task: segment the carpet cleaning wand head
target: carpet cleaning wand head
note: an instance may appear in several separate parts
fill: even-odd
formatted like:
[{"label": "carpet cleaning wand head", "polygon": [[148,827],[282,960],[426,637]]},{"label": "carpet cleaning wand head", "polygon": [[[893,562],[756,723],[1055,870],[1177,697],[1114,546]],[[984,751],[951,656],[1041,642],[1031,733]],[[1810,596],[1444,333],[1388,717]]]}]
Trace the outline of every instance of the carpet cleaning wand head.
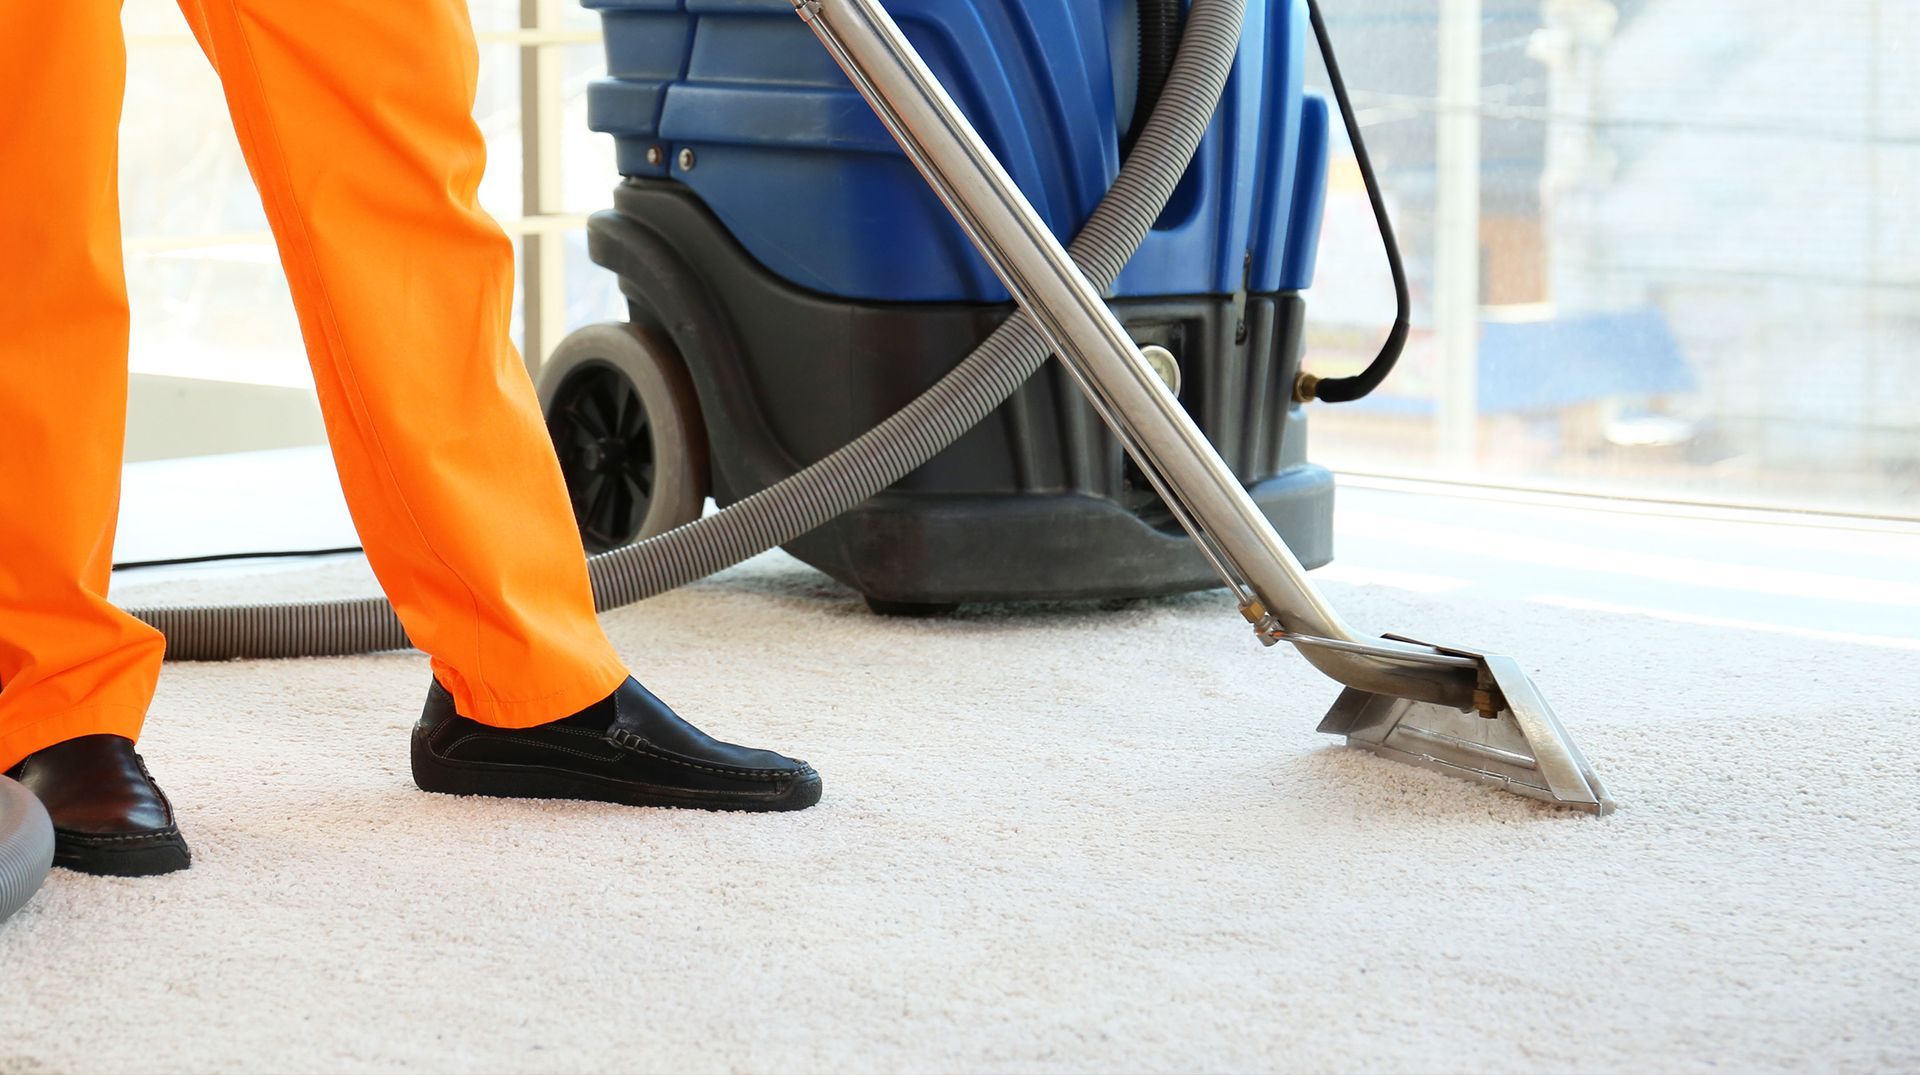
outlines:
[{"label": "carpet cleaning wand head", "polygon": [[[877,0],[794,0],[795,7],[850,78],[1043,335],[1121,443],[1230,589],[1264,642],[1291,641],[1312,664],[1348,687],[1321,728],[1385,756],[1415,762],[1576,809],[1605,814],[1613,805],[1596,776],[1520,668],[1510,659],[1394,638],[1366,639],[1347,626],[1308,579],[1305,570],[1115,317],[1103,298],[1038,215]],[[1209,37],[1232,58],[1244,5],[1232,0],[1218,5],[1195,5],[1189,23],[1189,37]],[[1216,13],[1221,23],[1209,34],[1203,23]]]}]

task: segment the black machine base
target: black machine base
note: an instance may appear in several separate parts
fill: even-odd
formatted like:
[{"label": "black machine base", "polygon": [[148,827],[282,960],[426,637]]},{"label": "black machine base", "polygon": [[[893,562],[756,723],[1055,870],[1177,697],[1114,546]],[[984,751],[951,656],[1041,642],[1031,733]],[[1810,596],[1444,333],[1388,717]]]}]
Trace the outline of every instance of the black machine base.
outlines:
[{"label": "black machine base", "polygon": [[[947,372],[1013,310],[1011,304],[910,304],[854,302],[805,291],[773,276],[752,259],[697,197],[676,181],[635,179],[616,190],[615,209],[594,215],[588,229],[591,258],[618,275],[634,321],[671,340],[691,375],[709,439],[714,497],[723,507],[788,476],[878,424]],[[926,465],[859,508],[787,545],[790,553],[867,595],[879,607],[907,608],[977,601],[1113,598],[1177,593],[1210,587],[1218,580],[1057,362],[1050,362],[994,414]],[[1298,294],[1117,299],[1113,307],[1138,342],[1165,346],[1181,365],[1180,399],[1302,562],[1311,568],[1331,560],[1332,476],[1305,459],[1305,416],[1291,400],[1304,308]]]}]

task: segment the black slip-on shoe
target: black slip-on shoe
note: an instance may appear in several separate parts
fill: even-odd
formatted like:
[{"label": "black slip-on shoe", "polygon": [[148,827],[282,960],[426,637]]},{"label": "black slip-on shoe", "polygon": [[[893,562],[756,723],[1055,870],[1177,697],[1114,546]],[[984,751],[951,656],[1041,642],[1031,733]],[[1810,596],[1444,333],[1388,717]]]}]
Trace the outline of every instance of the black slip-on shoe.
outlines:
[{"label": "black slip-on shoe", "polygon": [[801,810],[820,801],[822,778],[806,763],[771,752],[719,742],[685,721],[631,677],[610,696],[580,713],[549,724],[518,730],[488,726],[458,715],[451,695],[436,680],[412,736],[412,768],[416,784],[423,790],[450,794],[601,801],[631,805],[748,811]]},{"label": "black slip-on shoe", "polygon": [[126,737],[102,734],[79,737],[44,749],[26,758],[7,775],[32,791],[46,807],[55,828],[55,865],[84,873],[112,876],[151,876],[189,868],[191,853],[176,824],[172,806]]}]

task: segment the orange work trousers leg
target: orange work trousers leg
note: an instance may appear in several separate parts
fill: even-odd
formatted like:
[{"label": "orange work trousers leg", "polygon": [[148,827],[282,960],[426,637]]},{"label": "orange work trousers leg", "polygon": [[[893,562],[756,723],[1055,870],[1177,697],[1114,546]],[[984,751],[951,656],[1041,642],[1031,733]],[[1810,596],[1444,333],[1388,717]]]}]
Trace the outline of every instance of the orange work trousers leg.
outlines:
[{"label": "orange work trousers leg", "polygon": [[128,309],[120,249],[117,136],[126,69],[118,0],[64,0],[58,3],[0,2],[0,82],[9,100],[0,110],[0,771],[37,749],[80,735],[105,732],[137,738],[159,672],[163,645],[159,635],[106,601],[119,492],[127,390]]},{"label": "orange work trousers leg", "polygon": [[[511,243],[476,201],[485,145],[471,117],[479,65],[464,0],[180,0],[217,71],[291,284],[338,470],[370,561],[407,629],[464,715],[496,726],[529,727],[575,712],[611,693],[628,673],[597,623],[563,481],[525,369],[509,338],[513,267]],[[46,497],[64,485],[86,488],[87,521],[56,533],[39,512],[0,523],[0,579],[32,578],[61,571],[76,595],[60,604],[0,589],[0,661],[0,759],[32,751],[62,719],[72,735],[82,709],[143,709],[159,644],[98,599],[107,571],[124,396],[125,304],[114,243],[103,237],[80,247],[63,273],[5,258],[0,289],[30,272],[62,322],[0,320],[0,458],[50,457],[29,492]],[[96,110],[111,121],[120,89],[117,3],[73,0],[7,7],[56,12],[28,20],[72,37],[65,59],[49,58],[40,34],[5,34],[0,56],[19,51],[29,72],[47,72],[31,138],[0,134],[7,160],[44,159],[48,189],[73,180],[74,110],[61,100],[72,73],[112,64]],[[18,193],[0,177],[0,220],[33,215],[33,227],[113,235],[111,122],[102,123],[105,195]],[[45,662],[42,651],[69,654],[73,682],[63,694],[7,672]],[[76,419],[69,403],[84,392],[70,370],[82,366],[117,384]],[[70,449],[83,429],[94,450],[83,459],[52,457],[51,444]],[[105,326],[83,339],[73,321]],[[100,659],[133,649],[140,658]]]}]

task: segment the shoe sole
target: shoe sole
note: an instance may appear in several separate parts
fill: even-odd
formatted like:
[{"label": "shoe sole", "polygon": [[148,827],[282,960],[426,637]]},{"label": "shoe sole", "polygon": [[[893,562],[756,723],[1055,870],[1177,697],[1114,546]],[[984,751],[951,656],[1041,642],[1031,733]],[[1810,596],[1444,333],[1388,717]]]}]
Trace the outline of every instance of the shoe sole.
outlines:
[{"label": "shoe sole", "polygon": [[183,838],[175,831],[130,837],[95,837],[56,831],[54,866],[95,876],[138,877],[162,875],[187,869],[191,864],[191,852]]},{"label": "shoe sole", "polygon": [[810,768],[771,792],[726,792],[637,784],[552,768],[450,761],[416,745],[411,759],[414,781],[421,790],[433,793],[508,798],[554,799],[602,802],[633,806],[752,812],[786,812],[815,806],[823,794],[820,775]]}]

